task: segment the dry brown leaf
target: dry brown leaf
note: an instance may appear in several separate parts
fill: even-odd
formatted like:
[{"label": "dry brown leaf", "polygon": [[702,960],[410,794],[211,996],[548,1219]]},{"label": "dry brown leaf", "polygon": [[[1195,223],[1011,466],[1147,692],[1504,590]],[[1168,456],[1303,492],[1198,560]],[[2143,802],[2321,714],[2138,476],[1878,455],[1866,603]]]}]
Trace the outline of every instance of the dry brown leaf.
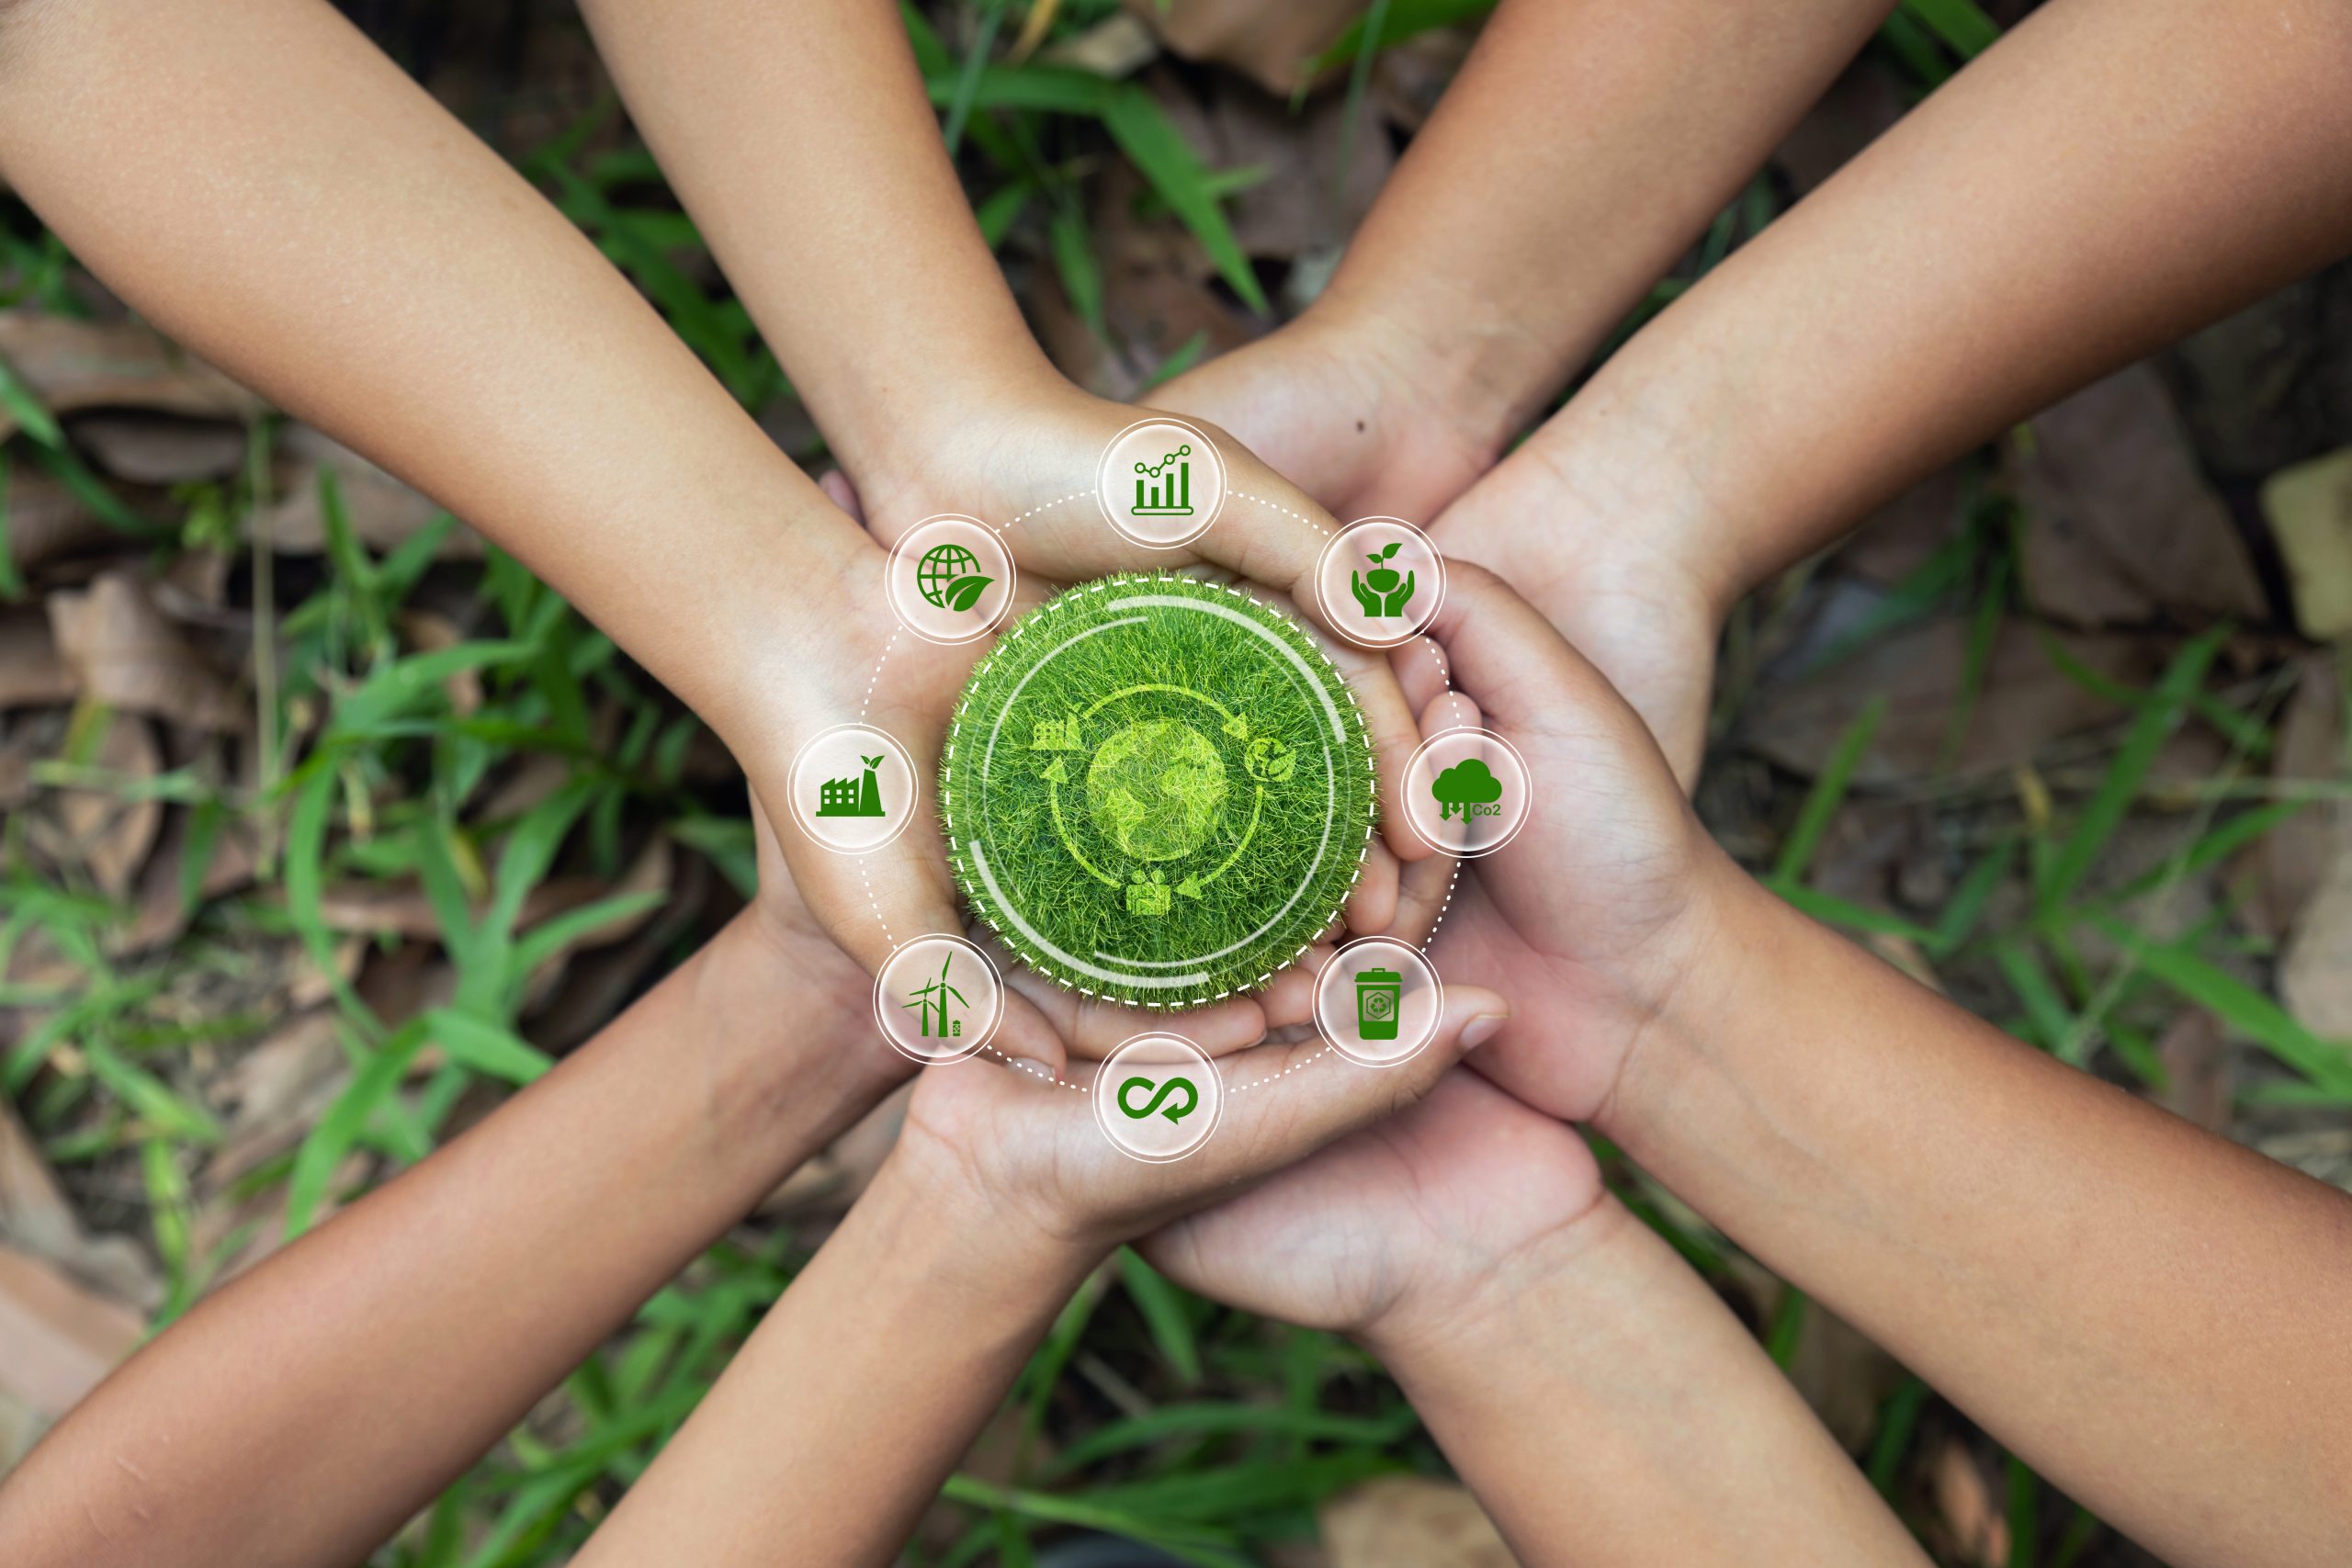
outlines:
[{"label": "dry brown leaf", "polygon": [[[132,798],[100,788],[58,790],[53,798],[56,819],[65,838],[60,850],[84,865],[98,886],[116,898],[127,894],[155,844],[163,824],[164,804],[155,798]],[[114,714],[94,761],[97,768],[126,780],[153,780],[161,769],[161,757],[150,725],[133,714]]]},{"label": "dry brown leaf", "polygon": [[1294,0],[1290,5],[1268,6],[1261,0],[1126,0],[1126,9],[1151,28],[1170,51],[1188,60],[1227,65],[1274,94],[1286,95],[1306,83],[1306,63],[1336,42],[1364,8],[1364,0]]},{"label": "dry brown leaf", "polygon": [[28,572],[51,560],[89,549],[121,537],[58,479],[28,465],[17,464],[7,473],[5,495],[10,555],[20,572]]},{"label": "dry brown leaf", "polygon": [[2159,1104],[2209,1131],[2222,1132],[2232,1120],[2233,1100],[2229,1079],[2225,1033],[2216,1016],[2202,1008],[2191,1008],[2176,1016],[2166,1026],[2155,1047],[2168,1082],[2164,1091],[2154,1097]]},{"label": "dry brown leaf", "polygon": [[1949,465],[1916,485],[1865,520],[1838,554],[1839,566],[1869,581],[1888,587],[1897,584],[1960,535],[1966,522],[1961,507],[1966,488],[1961,465]]},{"label": "dry brown leaf", "polygon": [[[116,957],[141,953],[173,941],[183,931],[193,911],[183,905],[181,881],[189,844],[190,812],[184,809],[168,812],[160,840],[140,879],[132,922],[108,946]],[[197,892],[198,903],[222,896],[249,883],[259,862],[255,829],[243,818],[229,818],[220,826]]]},{"label": "dry brown leaf", "polygon": [[[1816,773],[1837,741],[1874,695],[1888,699],[1887,712],[1854,777],[1863,784],[1880,784],[1934,774],[1953,706],[1962,690],[1968,628],[1957,617],[1947,617],[1894,635],[1811,677],[1769,687],[1751,705],[1741,724],[1747,744],[1781,765],[1809,775]],[[2118,720],[2117,705],[2084,689],[2054,665],[2032,627],[2012,616],[1996,636],[1983,690],[1952,770],[1962,774],[2017,767],[2053,739]],[[2046,635],[2078,660],[2111,680],[2140,687],[2153,683],[2171,649],[2164,637],[2052,632]]]},{"label": "dry brown leaf", "polygon": [[[326,540],[319,480],[322,472],[334,472],[352,534],[379,555],[419,533],[441,514],[442,508],[355,452],[309,426],[292,426],[279,440],[277,490],[280,499],[254,521],[254,533],[282,553],[314,554],[324,551]],[[480,536],[460,524],[447,532],[435,553],[438,559],[477,559],[482,552]]]},{"label": "dry brown leaf", "polygon": [[[88,409],[136,409],[242,421],[259,413],[263,404],[251,393],[136,320],[105,322],[55,317],[18,309],[0,311],[0,355],[48,410],[60,416]],[[19,428],[13,416],[0,409],[0,438]]]},{"label": "dry brown leaf", "polygon": [[911,1080],[892,1092],[817,1156],[794,1171],[760,1204],[757,1212],[763,1216],[800,1219],[840,1216],[865,1189],[898,1140],[913,1087]]},{"label": "dry brown leaf", "polygon": [[1380,51],[1373,69],[1368,93],[1386,120],[1407,131],[1417,131],[1423,126],[1462,67],[1476,39],[1467,28],[1448,27],[1426,30]]},{"label": "dry brown leaf", "polygon": [[42,706],[72,701],[79,690],[74,673],[60,657],[46,613],[33,607],[0,606],[0,710],[27,706]]},{"label": "dry brown leaf", "polygon": [[145,1330],[142,1317],[127,1307],[72,1280],[60,1269],[28,1252],[0,1245],[0,1388],[51,1420],[62,1416],[137,1347]]},{"label": "dry brown leaf", "polygon": [[2352,446],[2278,472],[2262,486],[2261,506],[2287,567],[2299,628],[2315,640],[2334,640],[2352,631]]},{"label": "dry brown leaf", "polygon": [[2338,846],[2317,889],[2302,911],[2283,954],[2278,977],[2280,998],[2290,1012],[2311,1031],[2329,1039],[2352,1036],[2352,852]]},{"label": "dry brown leaf", "polygon": [[234,474],[244,461],[248,436],[238,424],[135,410],[95,412],[73,420],[69,433],[76,445],[87,450],[102,468],[120,479],[141,484],[164,486],[186,481],[220,479]]},{"label": "dry brown leaf", "polygon": [[297,1145],[342,1089],[350,1073],[349,1060],[341,1047],[339,1017],[331,1010],[319,1010],[293,1018],[242,1055],[212,1089],[209,1097],[225,1110],[223,1142],[212,1153],[202,1173],[201,1190],[208,1195],[219,1193],[264,1163]]},{"label": "dry brown leaf", "polygon": [[2178,414],[2154,369],[2142,363],[2098,382],[2033,418],[2031,455],[2017,461],[2018,488],[2029,515],[2024,551],[2025,585],[2037,609],[2071,624],[2088,626],[2144,623],[2164,613],[2265,619],[2269,610],[2246,547],[2227,509],[2199,476]]},{"label": "dry brown leaf", "polygon": [[1227,204],[1236,239],[1246,254],[1293,260],[1308,254],[1338,252],[1369,211],[1396,162],[1389,138],[1358,115],[1351,135],[1349,106],[1340,96],[1317,100],[1302,110],[1247,89],[1228,88],[1216,93],[1208,117],[1206,143],[1199,147],[1210,167],[1261,169],[1265,177],[1235,194]]},{"label": "dry brown leaf", "polygon": [[1319,1530],[1334,1568],[1515,1568],[1515,1560],[1490,1519],[1467,1490],[1460,1485],[1418,1476],[1392,1475],[1369,1480],[1327,1501],[1318,1511]]},{"label": "dry brown leaf", "polygon": [[[2344,835],[2345,807],[2341,802],[2315,801],[2267,834],[2252,852],[2257,874],[2258,895],[2248,906],[2274,939],[2289,932],[2316,889]],[[2335,652],[2311,653],[2299,662],[2298,683],[2278,721],[2270,776],[2281,785],[2337,779],[2346,772],[2345,700]]]},{"label": "dry brown leaf", "polygon": [[92,1236],[86,1233],[29,1133],[5,1101],[0,1101],[0,1242],[54,1265],[115,1301],[142,1311],[152,1310],[162,1297],[162,1286],[145,1253],[125,1236]]},{"label": "dry brown leaf", "polygon": [[1069,66],[1110,79],[1119,79],[1133,74],[1159,56],[1159,42],[1148,27],[1135,15],[1123,12],[1109,16],[1076,35],[1049,47],[1040,58],[1047,63]]},{"label": "dry brown leaf", "polygon": [[60,657],[75,675],[85,694],[116,707],[211,729],[241,730],[250,718],[227,680],[203,661],[155,603],[148,584],[134,571],[118,569],[98,576],[85,592],[51,593],[47,604]]}]

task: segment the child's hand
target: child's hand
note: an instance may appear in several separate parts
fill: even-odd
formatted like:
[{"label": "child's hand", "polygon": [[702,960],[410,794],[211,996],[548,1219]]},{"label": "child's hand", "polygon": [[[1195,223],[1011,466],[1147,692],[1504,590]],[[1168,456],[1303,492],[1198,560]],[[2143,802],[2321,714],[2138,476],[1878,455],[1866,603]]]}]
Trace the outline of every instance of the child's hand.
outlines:
[{"label": "child's hand", "polygon": [[[1736,874],[1694,817],[1647,728],[1595,669],[1552,630],[1534,608],[1486,570],[1456,562],[1445,607],[1432,629],[1450,658],[1442,674],[1428,649],[1405,667],[1408,690],[1424,699],[1423,729],[1481,724],[1516,745],[1529,770],[1532,817],[1517,838],[1464,872],[1430,953],[1447,983],[1461,979],[1544,999],[1480,1055],[1479,1068],[1530,1104],[1563,1120],[1589,1121],[1607,1100],[1631,1048],[1711,940],[1719,881]],[[1418,906],[1443,889],[1435,867],[1412,867],[1406,902]]]},{"label": "child's hand", "polygon": [[1146,1164],[1114,1149],[1098,1124],[1089,1095],[1114,1092],[1097,1068],[1079,1068],[1077,1081],[1050,1084],[983,1060],[929,1068],[919,1081],[892,1164],[933,1213],[987,1224],[1008,1246],[1088,1264],[1116,1245],[1297,1160],[1346,1134],[1410,1105],[1429,1091],[1464,1054],[1493,1035],[1509,1013],[1503,998],[1473,985],[1448,987],[1435,1038],[1420,1054],[1392,1067],[1352,1065],[1317,1043],[1261,1045],[1218,1060],[1224,1099],[1214,1131],[1195,1151],[1170,1164]]},{"label": "child's hand", "polygon": [[1181,1285],[1241,1309],[1295,1324],[1382,1341],[1417,1338],[1484,1314],[1495,1291],[1513,1289],[1537,1244],[1547,1247],[1595,1208],[1604,1196],[1595,1159],[1577,1132],[1467,1072],[1445,1076],[1424,1101],[1398,1117],[1373,1124],[1250,1192],[1170,1224],[1142,1245],[1148,1258]]}]

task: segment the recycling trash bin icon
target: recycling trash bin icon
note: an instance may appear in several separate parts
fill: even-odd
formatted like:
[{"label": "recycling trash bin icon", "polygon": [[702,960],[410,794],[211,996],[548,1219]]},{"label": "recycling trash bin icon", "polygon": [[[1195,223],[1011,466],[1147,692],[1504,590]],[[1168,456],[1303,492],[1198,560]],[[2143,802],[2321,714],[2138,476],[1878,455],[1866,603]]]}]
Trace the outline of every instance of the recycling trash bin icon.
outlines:
[{"label": "recycling trash bin icon", "polygon": [[1399,971],[1374,968],[1359,972],[1355,977],[1357,1002],[1357,1032],[1361,1040],[1396,1040],[1398,1036],[1402,980]]}]

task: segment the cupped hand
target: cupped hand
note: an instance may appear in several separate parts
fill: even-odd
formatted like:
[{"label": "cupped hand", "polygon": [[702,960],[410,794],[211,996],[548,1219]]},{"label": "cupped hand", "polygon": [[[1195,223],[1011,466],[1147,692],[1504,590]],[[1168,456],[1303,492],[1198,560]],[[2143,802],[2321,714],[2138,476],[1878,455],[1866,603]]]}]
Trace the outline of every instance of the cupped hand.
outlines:
[{"label": "cupped hand", "polygon": [[1096,1122],[1091,1094],[1108,1091],[1093,1064],[1077,1065],[1072,1080],[1053,1084],[981,1058],[925,1068],[917,1085],[892,1162],[950,1213],[988,1213],[1012,1236],[1081,1254],[1102,1251],[1287,1166],[1360,1128],[1404,1111],[1428,1093],[1463,1055],[1493,1036],[1510,1012],[1502,997],[1475,986],[1448,988],[1435,1037],[1418,1055],[1393,1066],[1354,1065],[1317,1043],[1261,1044],[1217,1060],[1225,1100],[1216,1129],[1197,1150],[1169,1164],[1147,1164],[1112,1145]]},{"label": "cupped hand", "polygon": [[[1407,688],[1423,698],[1426,730],[1478,724],[1515,746],[1529,770],[1529,817],[1516,839],[1466,866],[1429,953],[1442,977],[1493,987],[1521,1000],[1522,1012],[1477,1059],[1479,1069],[1531,1105],[1562,1120],[1590,1121],[1606,1102],[1631,1052],[1714,938],[1715,893],[1738,874],[1700,824],[1644,721],[1533,607],[1487,570],[1457,563],[1434,633],[1449,658],[1443,668],[1426,652],[1404,671]],[[1432,868],[1413,867],[1405,898],[1422,903],[1443,886]]]},{"label": "cupped hand", "polygon": [[1404,1325],[1455,1319],[1539,1241],[1572,1227],[1601,1201],[1604,1190],[1594,1156],[1574,1129],[1521,1103],[1472,1071],[1447,1073],[1425,1100],[1397,1117],[1363,1129],[1249,1192],[1174,1222],[1138,1245],[1154,1266],[1185,1288],[1247,1311],[1301,1325],[1365,1337]]}]

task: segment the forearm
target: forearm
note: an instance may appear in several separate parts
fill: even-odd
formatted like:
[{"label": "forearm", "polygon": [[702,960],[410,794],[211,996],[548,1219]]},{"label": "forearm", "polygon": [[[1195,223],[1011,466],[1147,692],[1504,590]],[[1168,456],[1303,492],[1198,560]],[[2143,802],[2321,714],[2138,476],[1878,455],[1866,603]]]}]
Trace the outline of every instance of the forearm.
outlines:
[{"label": "forearm", "polygon": [[710,0],[684,8],[650,0],[587,0],[582,8],[633,116],[737,290],[850,470],[872,474],[913,462],[953,391],[1004,393],[1053,377],[977,227],[940,135],[897,7],[888,0],[832,0],[815,6],[778,6],[755,0]]},{"label": "forearm", "polygon": [[901,1076],[896,1058],[864,1034],[864,987],[812,1010],[813,973],[783,964],[746,915],[592,1042],[464,1137],[218,1292],[129,1363],[41,1444],[0,1496],[0,1557],[15,1564],[300,1564],[360,1559],[487,1449],[649,1296]]},{"label": "forearm", "polygon": [[[776,652],[778,624],[846,558],[834,512],[578,231],[322,2],[225,0],[159,10],[126,0],[30,1],[0,26],[0,171],[107,283],[169,333],[290,411],[322,426],[447,505],[534,567],[744,751],[761,743],[762,697],[789,687],[790,650]],[[684,616],[649,584],[668,584],[695,608]]]},{"label": "forearm", "polygon": [[2309,1307],[2352,1293],[2352,1201],[2021,1045],[1789,910],[1724,863],[1715,937],[1690,980],[1634,1049],[1600,1124],[1625,1151],[1760,1258],[1871,1336],[2070,1494],[2171,1562],[2335,1563],[2352,1553],[2352,1444],[2340,1417],[2352,1397],[2352,1357],[2340,1317]]},{"label": "forearm", "polygon": [[1621,1203],[1606,1197],[1596,1208],[1517,1254],[1476,1292],[1477,1305],[1371,1340],[1453,1464],[1524,1562],[1568,1565],[1924,1562],[1917,1548],[1760,1348],[1702,1280]]},{"label": "forearm", "polygon": [[[948,1473],[998,1405],[1048,1323],[1094,1260],[1056,1248],[1014,1247],[1004,1241],[1022,1228],[1005,1214],[967,1212],[908,1178],[895,1157],[776,1305],[693,1416],[576,1561],[583,1565],[675,1561],[709,1568],[791,1561],[839,1564],[891,1562]],[[983,1064],[940,1071],[991,1071]]]},{"label": "forearm", "polygon": [[1672,499],[1646,488],[1645,527],[1687,532],[1685,556],[1706,566],[1724,601],[1835,536],[1903,487],[2068,391],[2352,249],[2352,17],[2335,0],[2058,0],[2030,18],[1640,333],[1536,440],[1577,488],[1612,489],[1604,474],[1633,468],[1677,477]]},{"label": "forearm", "polygon": [[1764,160],[1890,8],[1889,0],[1781,0],[1728,7],[1701,0],[1630,6],[1592,0],[1506,0],[1351,242],[1332,285],[1301,322],[1345,355],[1354,342],[1396,344],[1404,379],[1432,412],[1495,451],[1515,435]]}]

